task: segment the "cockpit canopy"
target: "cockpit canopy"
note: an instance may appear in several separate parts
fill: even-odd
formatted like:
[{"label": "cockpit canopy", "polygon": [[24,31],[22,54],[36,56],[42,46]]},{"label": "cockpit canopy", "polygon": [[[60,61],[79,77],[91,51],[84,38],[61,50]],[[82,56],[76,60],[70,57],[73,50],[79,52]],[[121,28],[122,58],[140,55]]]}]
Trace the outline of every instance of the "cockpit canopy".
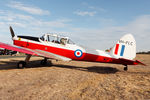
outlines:
[{"label": "cockpit canopy", "polygon": [[71,41],[68,37],[61,36],[54,34],[44,34],[41,38],[40,36],[40,40],[54,43],[66,45],[67,44],[75,44],[75,43]]}]

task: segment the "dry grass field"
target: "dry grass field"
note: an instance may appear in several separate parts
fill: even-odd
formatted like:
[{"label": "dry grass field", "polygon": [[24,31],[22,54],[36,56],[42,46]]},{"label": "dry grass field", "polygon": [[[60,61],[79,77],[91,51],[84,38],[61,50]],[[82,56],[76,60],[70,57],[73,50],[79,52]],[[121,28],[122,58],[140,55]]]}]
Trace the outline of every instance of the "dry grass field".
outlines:
[{"label": "dry grass field", "polygon": [[124,66],[120,65],[99,63],[83,62],[72,61],[70,62],[55,61],[55,60],[52,61],[53,65],[48,64],[47,66],[40,65],[40,60],[43,58],[37,57],[31,58],[31,62],[27,65],[27,68],[23,69],[17,69],[16,66],[17,62],[24,59],[23,57],[17,58],[10,58],[0,59],[0,100],[150,100],[150,55],[137,55],[137,59],[148,65],[146,66],[139,65],[137,66],[129,66],[128,71],[126,72],[122,70]]}]

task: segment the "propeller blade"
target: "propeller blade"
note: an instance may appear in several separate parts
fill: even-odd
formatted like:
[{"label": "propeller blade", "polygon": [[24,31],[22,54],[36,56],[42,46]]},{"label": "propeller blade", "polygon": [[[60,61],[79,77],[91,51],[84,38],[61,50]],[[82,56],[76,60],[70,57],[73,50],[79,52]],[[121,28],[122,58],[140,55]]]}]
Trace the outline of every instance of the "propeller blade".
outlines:
[{"label": "propeller blade", "polygon": [[15,35],[13,30],[11,26],[10,25],[10,30],[12,37],[12,39]]}]

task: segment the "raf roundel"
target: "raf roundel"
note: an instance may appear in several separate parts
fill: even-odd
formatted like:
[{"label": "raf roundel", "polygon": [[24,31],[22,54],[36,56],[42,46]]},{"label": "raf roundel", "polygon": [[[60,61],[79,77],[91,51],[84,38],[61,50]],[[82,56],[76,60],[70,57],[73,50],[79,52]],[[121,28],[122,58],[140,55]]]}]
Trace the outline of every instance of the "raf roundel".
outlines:
[{"label": "raf roundel", "polygon": [[80,57],[83,55],[82,51],[79,49],[77,49],[74,53],[75,56],[79,58]]}]

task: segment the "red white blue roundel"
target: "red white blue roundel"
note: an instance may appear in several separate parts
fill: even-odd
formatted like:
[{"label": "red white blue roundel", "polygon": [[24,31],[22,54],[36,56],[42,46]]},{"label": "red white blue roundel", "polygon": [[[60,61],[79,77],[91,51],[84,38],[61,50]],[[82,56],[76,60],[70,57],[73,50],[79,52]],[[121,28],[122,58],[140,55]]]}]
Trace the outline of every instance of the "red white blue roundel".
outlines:
[{"label": "red white blue roundel", "polygon": [[84,54],[83,53],[80,49],[77,49],[74,53],[75,56],[79,58],[80,57]]}]

